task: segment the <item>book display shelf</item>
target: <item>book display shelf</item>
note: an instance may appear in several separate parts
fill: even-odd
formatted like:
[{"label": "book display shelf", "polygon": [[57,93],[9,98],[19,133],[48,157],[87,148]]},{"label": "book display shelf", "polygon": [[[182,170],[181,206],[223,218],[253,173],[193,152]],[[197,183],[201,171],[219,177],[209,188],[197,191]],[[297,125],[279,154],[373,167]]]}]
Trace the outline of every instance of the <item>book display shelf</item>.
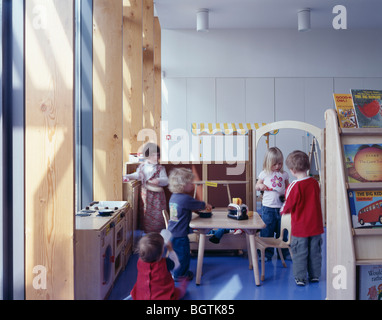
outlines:
[{"label": "book display shelf", "polygon": [[[378,195],[382,189],[382,128],[357,128],[347,129],[339,127],[337,113],[333,108],[325,112],[326,126],[326,193],[327,223],[327,296],[328,300],[343,299],[350,299],[354,300],[360,298],[360,285],[361,277],[360,269],[382,265],[382,205],[379,201]],[[362,215],[366,210],[369,217],[374,215],[377,217],[365,222]],[[359,196],[357,200],[348,198],[355,193],[355,189]],[[351,148],[356,149],[355,157],[349,153]],[[358,200],[358,208],[354,205]]]}]

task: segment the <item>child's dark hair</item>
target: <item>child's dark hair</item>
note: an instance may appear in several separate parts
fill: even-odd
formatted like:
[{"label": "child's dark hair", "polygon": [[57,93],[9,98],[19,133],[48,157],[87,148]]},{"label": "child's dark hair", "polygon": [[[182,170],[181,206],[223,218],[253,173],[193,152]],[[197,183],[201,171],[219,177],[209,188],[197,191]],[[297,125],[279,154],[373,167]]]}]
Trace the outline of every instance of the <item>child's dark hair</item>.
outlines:
[{"label": "child's dark hair", "polygon": [[146,158],[148,158],[151,154],[156,153],[159,155],[160,155],[160,148],[157,144],[148,142],[143,148],[143,156]]},{"label": "child's dark hair", "polygon": [[296,150],[291,153],[290,153],[286,159],[286,164],[288,168],[298,172],[305,172],[310,169],[310,164],[308,155],[304,152],[299,150]]},{"label": "child's dark hair", "polygon": [[149,233],[143,237],[139,240],[137,248],[137,252],[139,253],[139,257],[145,262],[149,263],[157,261],[161,258],[163,251],[164,244],[164,240],[162,236],[158,233],[152,232],[153,233]]}]

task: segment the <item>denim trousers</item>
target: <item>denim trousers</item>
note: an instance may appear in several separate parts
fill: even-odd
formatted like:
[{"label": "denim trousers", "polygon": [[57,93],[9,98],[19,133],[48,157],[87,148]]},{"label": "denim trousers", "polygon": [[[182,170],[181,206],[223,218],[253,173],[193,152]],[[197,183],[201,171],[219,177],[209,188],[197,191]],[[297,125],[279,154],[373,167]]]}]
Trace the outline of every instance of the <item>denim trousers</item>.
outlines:
[{"label": "denim trousers", "polygon": [[173,249],[177,255],[179,260],[180,265],[174,272],[174,278],[182,277],[183,276],[187,275],[187,271],[189,270],[191,254],[190,256],[190,245],[188,236],[184,237],[176,237],[172,238],[172,245]]},{"label": "denim trousers", "polygon": [[322,239],[321,235],[317,235],[310,237],[298,237],[292,236],[291,241],[291,247],[293,258],[293,273],[295,278],[297,279],[306,281],[308,273],[309,279],[316,278],[320,278],[321,274],[321,269],[322,257],[321,253],[322,247]]},{"label": "denim trousers", "polygon": [[[281,218],[280,212],[280,208],[274,208],[262,206],[262,210],[261,217],[265,224],[266,224],[266,228],[260,230],[260,237],[274,237],[278,238],[280,236]],[[266,248],[265,251],[265,259],[271,259],[274,253],[274,248]],[[282,251],[284,258],[288,257],[289,253],[288,249],[282,249]],[[284,233],[283,241],[287,241],[288,237],[286,230]]]}]

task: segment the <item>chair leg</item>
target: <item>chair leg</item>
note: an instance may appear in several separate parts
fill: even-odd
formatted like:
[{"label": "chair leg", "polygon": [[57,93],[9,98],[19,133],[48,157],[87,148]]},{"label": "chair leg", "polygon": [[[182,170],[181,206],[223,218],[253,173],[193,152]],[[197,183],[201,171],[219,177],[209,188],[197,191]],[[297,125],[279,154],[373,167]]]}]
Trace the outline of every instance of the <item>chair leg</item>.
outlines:
[{"label": "chair leg", "polygon": [[249,263],[249,270],[252,270],[253,269],[252,260],[250,246],[249,241],[249,237],[247,233],[246,236],[247,251]]},{"label": "chair leg", "polygon": [[281,248],[277,248],[281,259],[282,263],[284,267],[288,267],[287,266],[284,259],[282,252],[282,249]]},{"label": "chair leg", "polygon": [[293,261],[293,258],[292,251],[290,247],[288,247],[290,255]]},{"label": "chair leg", "polygon": [[261,281],[264,281],[265,277],[265,249],[263,248],[260,249],[261,253]]}]

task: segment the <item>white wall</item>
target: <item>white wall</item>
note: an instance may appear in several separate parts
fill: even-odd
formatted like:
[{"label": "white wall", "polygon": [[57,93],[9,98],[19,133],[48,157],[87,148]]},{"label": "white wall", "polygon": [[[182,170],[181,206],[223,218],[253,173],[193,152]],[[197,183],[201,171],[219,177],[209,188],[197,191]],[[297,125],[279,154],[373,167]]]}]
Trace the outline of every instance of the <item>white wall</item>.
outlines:
[{"label": "white wall", "polygon": [[[207,33],[198,33],[192,30],[162,30],[162,68],[165,73],[163,81],[162,120],[167,121],[168,127],[162,132],[166,134],[177,128],[181,128],[190,134],[191,122],[270,122],[282,120],[297,120],[307,122],[322,128],[325,126],[324,115],[325,110],[334,107],[332,93],[348,93],[351,88],[363,88],[382,89],[382,30],[341,30],[327,29],[300,33],[295,30],[212,30]],[[276,136],[271,138],[271,145],[276,145],[282,149],[285,156],[294,149],[301,149],[308,152],[310,141],[305,132],[283,130]],[[196,160],[200,150],[194,150],[194,156],[188,157]],[[169,147],[176,145],[180,141],[171,141]],[[257,161],[262,161],[262,150]]]}]

